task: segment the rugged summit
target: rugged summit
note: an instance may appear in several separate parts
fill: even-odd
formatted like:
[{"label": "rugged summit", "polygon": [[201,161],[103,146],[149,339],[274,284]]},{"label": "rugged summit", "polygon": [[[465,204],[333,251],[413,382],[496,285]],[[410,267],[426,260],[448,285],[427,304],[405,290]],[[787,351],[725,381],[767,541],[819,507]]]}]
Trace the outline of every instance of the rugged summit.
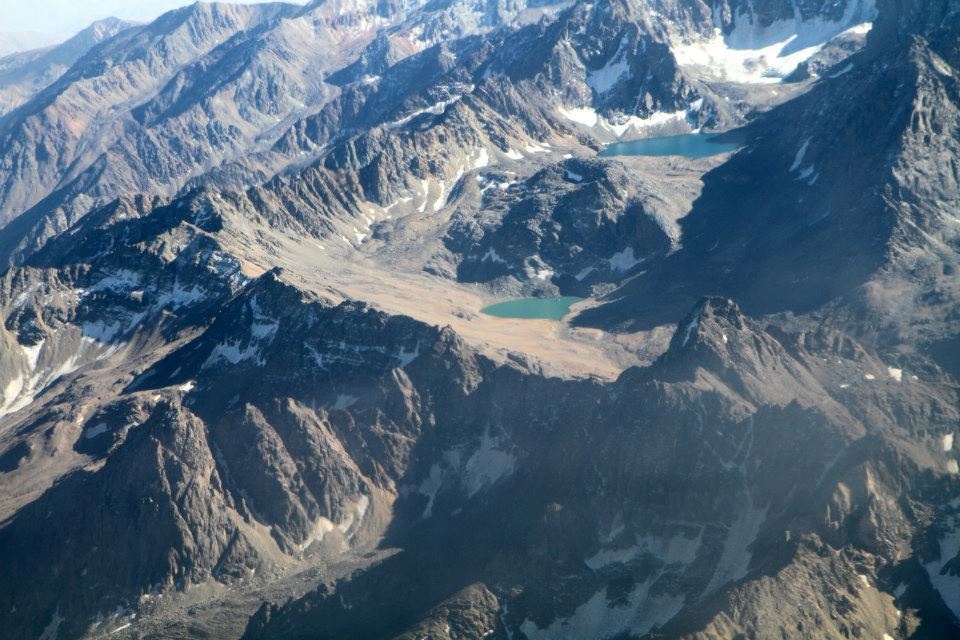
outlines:
[{"label": "rugged summit", "polygon": [[[170,12],[149,25],[100,23],[59,47],[0,58],[0,443],[0,628],[12,639],[127,638],[683,638],[946,638],[960,634],[957,431],[960,420],[957,272],[958,19],[957,0],[482,2],[199,4]],[[705,158],[597,156],[611,140],[728,129],[739,150]],[[586,297],[563,322],[494,318],[479,309],[503,298],[560,294]]]}]

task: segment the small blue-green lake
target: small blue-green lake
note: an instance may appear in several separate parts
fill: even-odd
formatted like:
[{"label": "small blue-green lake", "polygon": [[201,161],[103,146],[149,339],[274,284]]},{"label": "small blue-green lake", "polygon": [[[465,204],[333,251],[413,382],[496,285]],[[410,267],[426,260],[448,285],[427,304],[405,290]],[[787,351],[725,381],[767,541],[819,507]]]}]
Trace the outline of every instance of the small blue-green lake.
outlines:
[{"label": "small blue-green lake", "polygon": [[613,143],[606,146],[598,155],[603,156],[682,156],[692,158],[704,158],[736,150],[741,145],[736,142],[719,142],[715,134],[687,134],[683,135],[642,139],[633,141]]},{"label": "small blue-green lake", "polygon": [[571,305],[584,299],[572,296],[563,296],[562,297],[532,298],[507,301],[490,305],[481,309],[482,313],[498,317],[507,318],[538,319],[559,320],[566,316]]}]

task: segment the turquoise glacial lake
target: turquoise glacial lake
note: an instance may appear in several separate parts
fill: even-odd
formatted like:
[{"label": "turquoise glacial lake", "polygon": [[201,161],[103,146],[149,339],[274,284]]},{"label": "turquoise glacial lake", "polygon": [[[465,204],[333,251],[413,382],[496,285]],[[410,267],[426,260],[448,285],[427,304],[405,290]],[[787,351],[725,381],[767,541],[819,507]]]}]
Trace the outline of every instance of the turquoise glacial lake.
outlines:
[{"label": "turquoise glacial lake", "polygon": [[736,142],[719,142],[715,134],[688,134],[683,135],[643,139],[625,142],[612,143],[606,146],[598,155],[606,157],[613,156],[682,156],[692,158],[703,158],[736,150],[741,145]]},{"label": "turquoise glacial lake", "polygon": [[480,312],[493,316],[505,318],[538,319],[559,320],[566,316],[571,305],[584,299],[572,296],[520,299],[498,303],[482,308]]}]

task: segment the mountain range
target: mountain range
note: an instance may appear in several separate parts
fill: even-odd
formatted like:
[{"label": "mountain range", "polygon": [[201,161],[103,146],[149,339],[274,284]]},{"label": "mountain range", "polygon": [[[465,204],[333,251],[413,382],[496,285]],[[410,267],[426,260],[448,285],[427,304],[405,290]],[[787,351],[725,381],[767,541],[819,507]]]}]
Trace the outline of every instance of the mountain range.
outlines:
[{"label": "mountain range", "polygon": [[[659,639],[888,638],[960,638],[960,464],[954,440],[960,426],[960,3],[956,0],[318,0],[305,5],[197,3],[141,25],[106,19],[57,46],[0,57],[0,628],[9,639],[132,638]],[[612,155],[610,143],[710,132],[736,149],[705,157]],[[582,297],[562,321],[495,318],[480,309],[507,298]]]}]

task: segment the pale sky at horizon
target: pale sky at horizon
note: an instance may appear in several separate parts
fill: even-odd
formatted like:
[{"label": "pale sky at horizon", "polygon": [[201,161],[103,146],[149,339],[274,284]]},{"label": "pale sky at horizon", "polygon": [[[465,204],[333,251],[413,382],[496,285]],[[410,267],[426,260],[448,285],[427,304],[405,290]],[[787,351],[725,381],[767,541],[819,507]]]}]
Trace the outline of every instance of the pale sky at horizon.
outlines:
[{"label": "pale sky at horizon", "polygon": [[[0,0],[0,32],[34,32],[69,37],[100,18],[115,17],[137,21],[149,21],[169,10],[192,4],[194,0]],[[267,0],[228,0],[234,2],[248,4]],[[305,0],[284,0],[302,5]]]}]

